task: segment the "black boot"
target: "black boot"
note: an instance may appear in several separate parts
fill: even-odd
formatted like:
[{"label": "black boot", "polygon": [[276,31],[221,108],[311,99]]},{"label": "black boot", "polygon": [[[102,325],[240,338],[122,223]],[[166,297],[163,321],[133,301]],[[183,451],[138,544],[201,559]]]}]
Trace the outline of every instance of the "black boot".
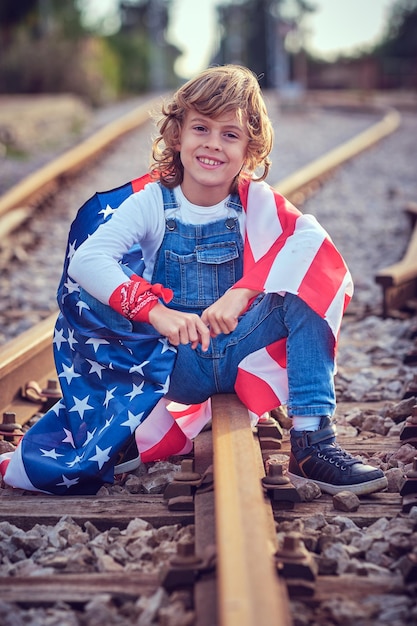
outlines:
[{"label": "black boot", "polygon": [[138,468],[141,462],[134,433],[127,441],[125,445],[119,453],[119,456],[114,469],[114,474],[116,475],[121,474],[127,472],[131,472]]},{"label": "black boot", "polygon": [[288,475],[295,484],[309,480],[314,482],[325,492],[333,494],[346,490],[358,494],[367,494],[384,489],[387,485],[387,480],[382,470],[366,465],[336,444],[336,428],[331,422],[330,417],[322,417],[320,423],[320,429],[316,431],[297,431],[292,428],[290,432],[291,444],[291,451]]}]

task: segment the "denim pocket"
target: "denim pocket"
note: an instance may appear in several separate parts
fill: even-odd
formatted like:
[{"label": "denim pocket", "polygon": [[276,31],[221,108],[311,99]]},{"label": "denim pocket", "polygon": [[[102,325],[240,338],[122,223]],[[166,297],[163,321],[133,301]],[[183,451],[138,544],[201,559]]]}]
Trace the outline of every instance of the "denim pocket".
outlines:
[{"label": "denim pocket", "polygon": [[205,308],[222,296],[242,276],[242,262],[237,245],[234,241],[197,245],[191,254],[182,255],[169,250],[165,250],[165,266],[166,282],[174,291],[173,305],[184,307],[189,310]]}]

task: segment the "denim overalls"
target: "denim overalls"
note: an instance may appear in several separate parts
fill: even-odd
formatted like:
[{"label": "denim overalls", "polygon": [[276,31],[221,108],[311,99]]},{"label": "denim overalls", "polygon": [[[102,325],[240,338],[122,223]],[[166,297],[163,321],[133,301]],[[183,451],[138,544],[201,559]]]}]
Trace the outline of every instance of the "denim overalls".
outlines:
[{"label": "denim overalls", "polygon": [[[260,295],[240,318],[236,329],[230,334],[223,334],[211,339],[209,349],[204,353],[199,345],[193,350],[189,344],[177,346],[177,356],[166,398],[185,404],[197,404],[217,393],[233,393],[239,363],[248,355],[283,338],[287,340],[288,414],[308,416],[332,415],[335,409],[334,374],[334,338],[328,324],[297,296],[290,293],[283,295],[271,293]],[[174,215],[167,218],[164,238],[158,252],[151,283],[159,282],[174,291],[174,299],[167,305],[178,310],[199,314],[214,302],[243,275],[243,243],[237,216],[242,209],[238,196],[231,196],[228,205],[231,214],[226,218],[206,224],[198,225],[181,223]],[[125,331],[132,328],[131,322],[84,292],[83,299],[115,330]],[[174,193],[161,185],[165,211],[178,208]],[[126,274],[132,273],[125,267]],[[148,325],[139,324],[142,328]]]},{"label": "denim overalls", "polygon": [[[180,311],[194,313],[201,315],[203,311],[217,300],[243,276],[243,242],[239,227],[238,216],[243,209],[237,194],[229,198],[226,204],[229,212],[228,218],[205,224],[184,224],[173,216],[166,218],[166,225],[164,239],[157,254],[151,283],[161,283],[174,291],[174,297],[167,306]],[[165,211],[180,208],[173,191],[161,186]]]},{"label": "denim overalls", "polygon": [[[167,398],[184,403],[200,403],[216,393],[233,393],[239,362],[249,354],[282,338],[287,337],[287,346],[290,389],[289,399],[297,415],[314,415],[333,414],[334,408],[333,368],[333,337],[327,324],[295,295],[261,294],[242,317],[233,333],[212,338],[207,352],[203,352],[199,346],[194,350],[189,345],[179,345]],[[167,217],[164,239],[158,252],[151,283],[160,282],[174,291],[174,299],[167,305],[178,310],[199,314],[214,302],[243,275],[243,243],[237,218],[242,208],[238,195],[232,195],[227,205],[231,213],[227,218],[201,225],[184,224],[174,217]],[[173,191],[161,186],[165,211],[178,207]],[[314,336],[322,339],[315,343]],[[289,329],[293,331],[289,339]]]}]

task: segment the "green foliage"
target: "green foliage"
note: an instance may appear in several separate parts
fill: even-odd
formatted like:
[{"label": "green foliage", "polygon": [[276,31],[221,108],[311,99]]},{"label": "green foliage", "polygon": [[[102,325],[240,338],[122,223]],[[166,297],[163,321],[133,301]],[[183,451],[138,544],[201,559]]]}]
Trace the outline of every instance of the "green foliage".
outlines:
[{"label": "green foliage", "polygon": [[386,31],[380,44],[376,47],[374,52],[376,56],[387,58],[393,57],[414,59],[417,60],[417,0],[398,0],[393,6],[388,21]]},{"label": "green foliage", "polygon": [[149,86],[149,45],[146,37],[139,33],[117,33],[107,38],[108,44],[114,55],[118,58],[119,66],[119,76],[121,91],[128,93],[138,93],[146,91]]},{"label": "green foliage", "polygon": [[0,93],[52,93],[73,92],[95,105],[116,97],[121,93],[139,93],[154,88],[164,88],[168,82],[172,85],[178,81],[172,66],[180,53],[175,47],[166,45],[164,33],[167,24],[169,0],[160,5],[160,32],[151,34],[146,11],[156,8],[150,1],[137,3],[136,22],[125,27],[122,31],[108,37],[101,36],[84,27],[83,0],[0,0]]},{"label": "green foliage", "polygon": [[33,40],[27,36],[27,32],[21,31],[12,45],[0,56],[0,93],[73,93],[82,97],[92,105],[98,105],[113,99],[117,96],[120,82],[117,58],[104,40],[91,38],[76,42],[58,37],[51,37]]},{"label": "green foliage", "polygon": [[87,36],[82,26],[77,0],[18,0],[1,0],[0,9],[0,41],[3,45],[0,57],[0,93],[57,93],[72,92],[82,97],[91,104],[98,105],[115,98],[118,94],[121,81],[119,71],[119,61],[113,50],[103,38]]}]

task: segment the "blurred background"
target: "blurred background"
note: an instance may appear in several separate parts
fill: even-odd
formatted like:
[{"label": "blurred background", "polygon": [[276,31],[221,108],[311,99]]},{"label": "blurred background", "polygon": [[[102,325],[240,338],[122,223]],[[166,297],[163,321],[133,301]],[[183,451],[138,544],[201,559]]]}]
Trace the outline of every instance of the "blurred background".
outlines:
[{"label": "blurred background", "polygon": [[246,65],[260,76],[262,87],[292,94],[311,89],[390,90],[417,90],[417,0],[17,0],[0,0],[0,94],[74,94],[90,106],[97,107],[134,95],[173,88],[210,64],[238,63]]}]

